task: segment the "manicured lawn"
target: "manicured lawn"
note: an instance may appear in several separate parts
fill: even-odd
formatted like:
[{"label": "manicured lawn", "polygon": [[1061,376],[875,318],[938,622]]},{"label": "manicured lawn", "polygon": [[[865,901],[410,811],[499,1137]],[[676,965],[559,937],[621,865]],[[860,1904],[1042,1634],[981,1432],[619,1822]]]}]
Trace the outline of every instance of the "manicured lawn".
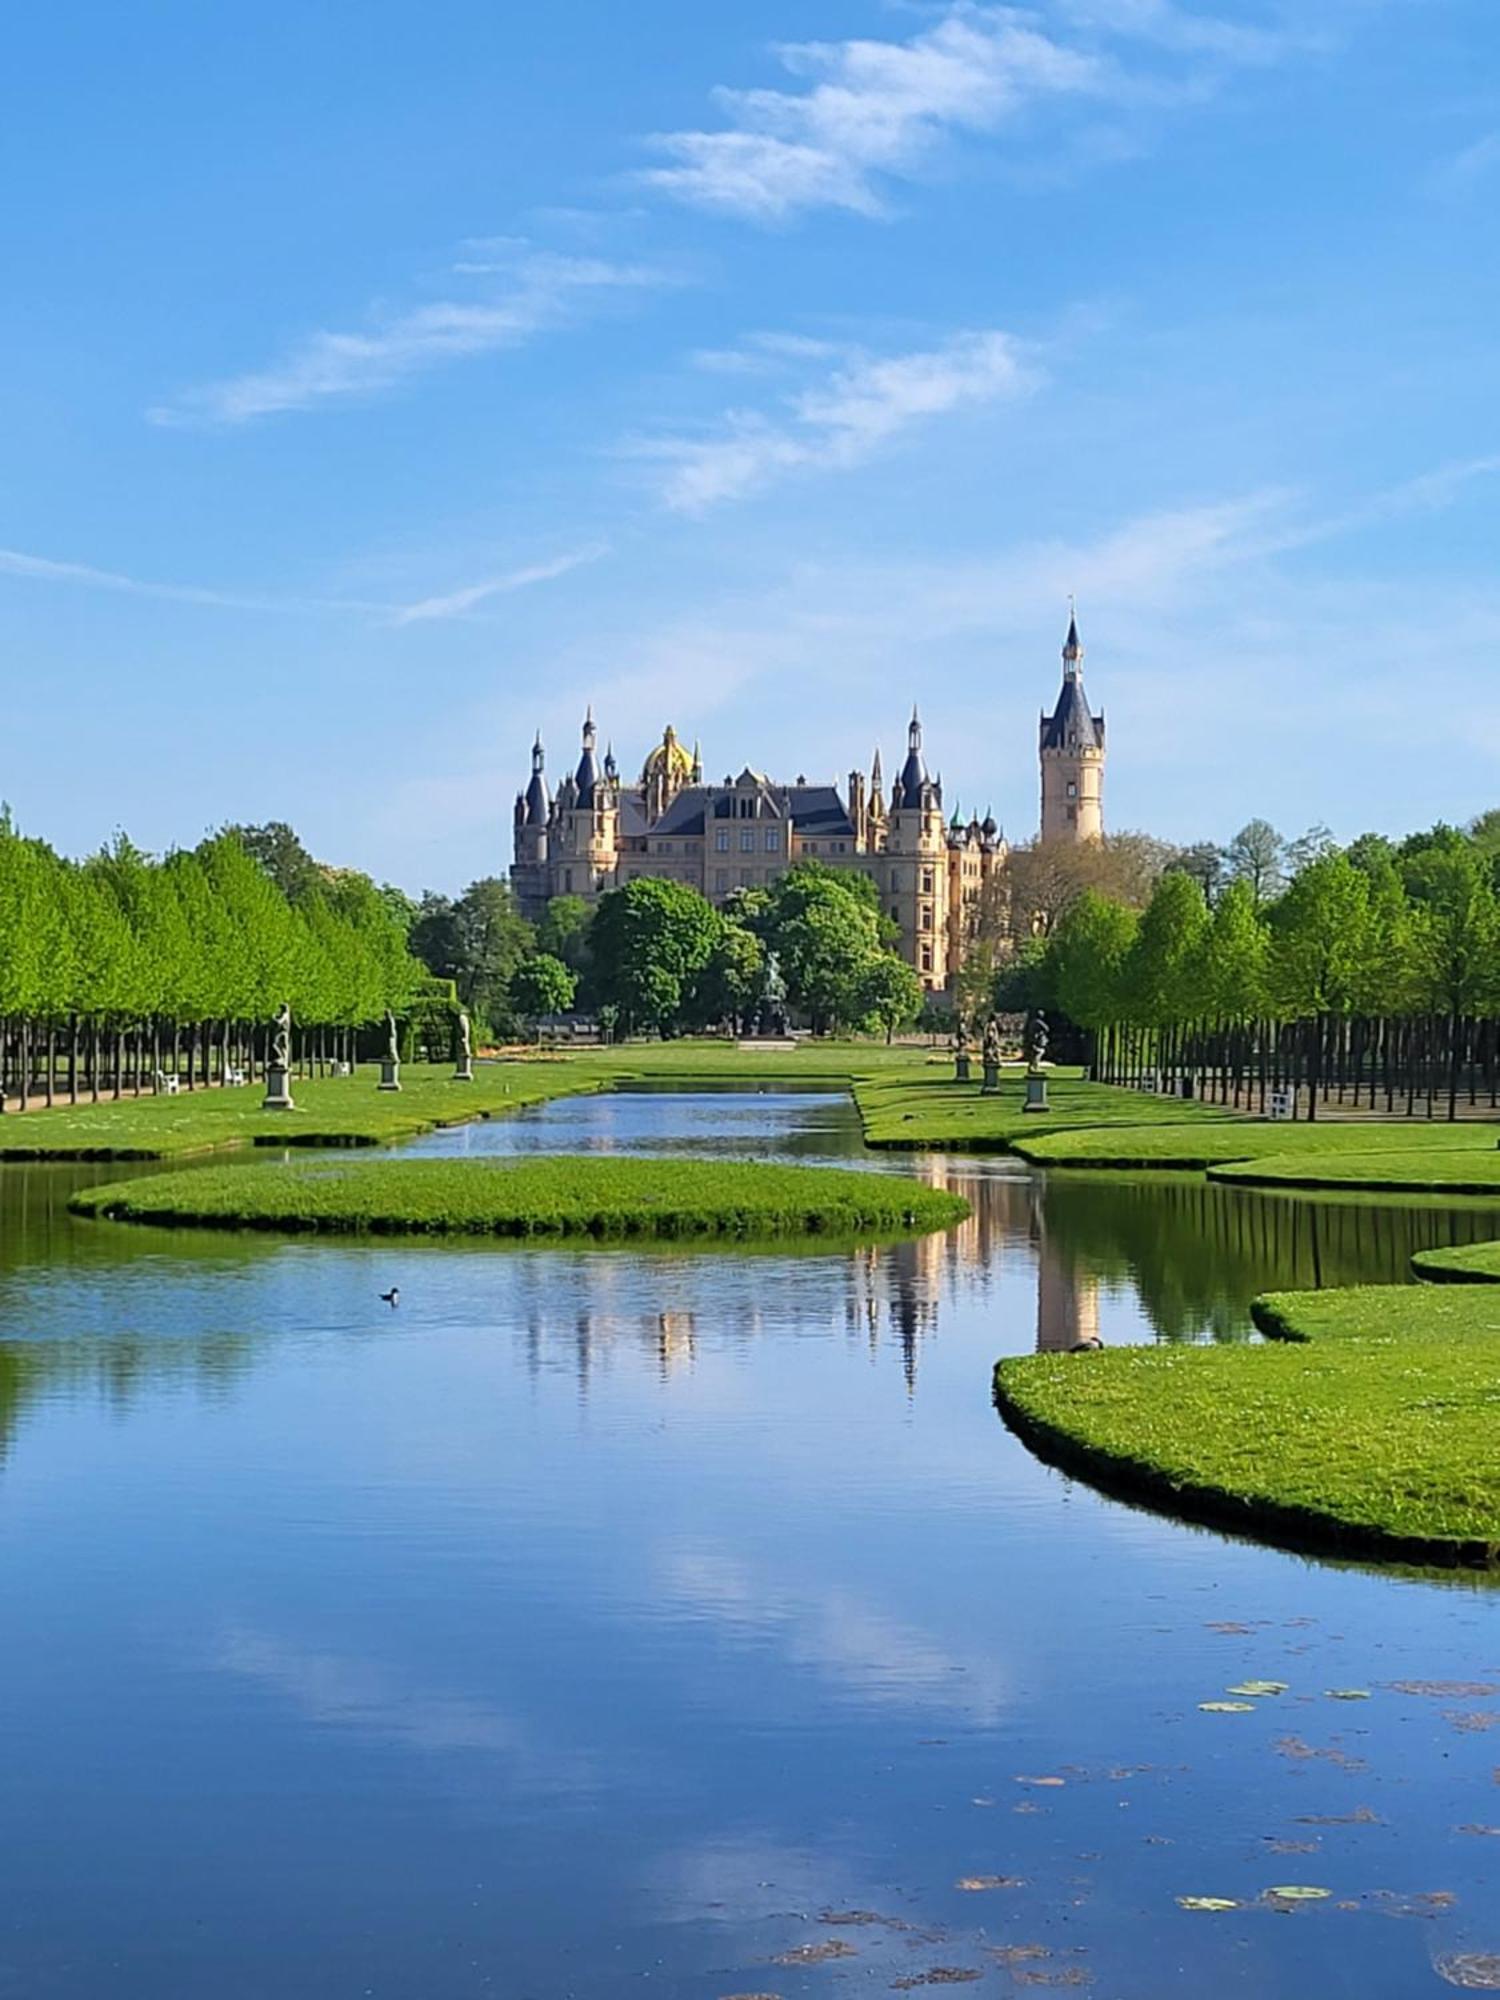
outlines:
[{"label": "manicured lawn", "polygon": [[787,1234],[896,1235],[942,1228],[969,1214],[963,1199],[891,1175],[723,1162],[708,1169],[687,1161],[542,1157],[525,1160],[347,1160],[194,1169],[84,1190],[70,1204],[78,1214],[164,1226],[202,1226],[286,1231],[461,1234],[524,1237],[718,1236],[749,1239]]},{"label": "manicured lawn", "polygon": [[252,1085],[42,1110],[0,1117],[0,1158],[14,1160],[58,1158],[152,1159],[253,1144],[318,1146],[383,1143],[410,1136],[445,1122],[510,1111],[550,1097],[598,1087],[598,1077],[567,1064],[479,1065],[472,1084],[454,1083],[450,1065],[404,1066],[400,1094],[378,1091],[378,1068],[366,1065],[349,1078],[294,1082],[295,1111],[262,1111],[263,1087]]},{"label": "manicured lawn", "polygon": [[1292,1544],[1413,1561],[1486,1566],[1500,1563],[1500,1457],[1493,1445],[1500,1414],[1500,1297],[1400,1286],[1269,1295],[1255,1304],[1256,1323],[1279,1337],[1262,1346],[1130,1349],[1080,1356],[1032,1356],[1002,1361],[995,1372],[996,1398],[1005,1417],[1041,1454],[1103,1485],[1172,1510]]},{"label": "manicured lawn", "polygon": [[854,1081],[853,1092],[864,1123],[866,1143],[872,1147],[906,1149],[1017,1150],[1030,1157],[1038,1136],[1083,1127],[1146,1127],[1170,1121],[1175,1129],[1212,1128],[1230,1121],[1229,1115],[1216,1109],[1086,1081],[1077,1069],[1048,1072],[1049,1110],[1030,1114],[1024,1112],[1024,1075],[1019,1068],[1003,1071],[999,1093],[982,1096],[975,1062],[975,1081],[963,1086],[953,1080],[952,1059],[909,1074],[868,1075]]},{"label": "manicured lawn", "polygon": [[1259,1162],[1270,1155],[1299,1161],[1306,1155],[1337,1155],[1391,1150],[1418,1153],[1493,1149],[1500,1125],[1414,1121],[1278,1123],[1222,1115],[1215,1119],[1181,1120],[1182,1106],[1174,1106],[1166,1121],[1131,1125],[1123,1120],[1110,1126],[1021,1137],[1015,1150],[1036,1164],[1065,1167],[1201,1170],[1241,1161]]},{"label": "manicured lawn", "polygon": [[1412,1260],[1412,1269],[1420,1278],[1435,1283],[1500,1284],[1500,1240],[1469,1245],[1433,1249],[1417,1253]]},{"label": "manicured lawn", "polygon": [[1241,1184],[1285,1188],[1341,1188],[1377,1192],[1500,1194],[1500,1156],[1493,1127],[1436,1126],[1403,1133],[1400,1128],[1343,1128],[1334,1144],[1308,1142],[1294,1150],[1276,1149],[1265,1156],[1209,1168],[1210,1178]]}]

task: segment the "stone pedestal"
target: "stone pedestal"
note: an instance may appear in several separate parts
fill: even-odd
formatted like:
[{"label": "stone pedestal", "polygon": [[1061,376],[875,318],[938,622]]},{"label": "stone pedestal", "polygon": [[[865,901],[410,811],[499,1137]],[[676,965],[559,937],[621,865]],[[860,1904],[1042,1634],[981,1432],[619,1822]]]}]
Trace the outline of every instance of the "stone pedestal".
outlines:
[{"label": "stone pedestal", "polygon": [[960,1083],[968,1083],[971,1079],[971,1060],[968,1054],[962,1053],[956,1056],[956,1081]]},{"label": "stone pedestal", "polygon": [[1000,1064],[986,1061],[983,1066],[983,1073],[982,1094],[997,1094],[1000,1088]]},{"label": "stone pedestal", "polygon": [[472,1083],[474,1079],[471,1058],[465,1056],[460,1059],[451,1080],[463,1083]]},{"label": "stone pedestal", "polygon": [[1049,1109],[1048,1099],[1047,1078],[1042,1072],[1028,1072],[1025,1081],[1025,1094],[1023,1112],[1043,1112]]},{"label": "stone pedestal", "polygon": [[382,1091],[400,1091],[402,1087],[399,1075],[400,1065],[398,1060],[387,1057],[381,1059],[381,1072],[378,1089]]},{"label": "stone pedestal", "polygon": [[295,1108],[294,1100],[291,1094],[288,1068],[273,1063],[266,1070],[266,1089],[262,1108],[269,1110],[291,1110]]}]

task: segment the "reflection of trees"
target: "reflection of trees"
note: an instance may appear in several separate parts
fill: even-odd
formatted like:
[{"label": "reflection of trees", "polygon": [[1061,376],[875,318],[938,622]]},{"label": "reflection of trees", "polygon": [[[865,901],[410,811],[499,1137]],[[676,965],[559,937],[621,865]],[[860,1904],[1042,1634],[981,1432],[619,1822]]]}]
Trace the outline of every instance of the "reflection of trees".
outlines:
[{"label": "reflection of trees", "polygon": [[1187,1178],[1127,1178],[1092,1174],[1047,1179],[1041,1197],[1047,1237],[1057,1250],[1100,1279],[1133,1284],[1154,1331],[1166,1339],[1242,1337],[1249,1300],[1261,1291],[1407,1281],[1410,1258],[1419,1248],[1485,1239],[1497,1233],[1496,1212],[1270,1195]]}]

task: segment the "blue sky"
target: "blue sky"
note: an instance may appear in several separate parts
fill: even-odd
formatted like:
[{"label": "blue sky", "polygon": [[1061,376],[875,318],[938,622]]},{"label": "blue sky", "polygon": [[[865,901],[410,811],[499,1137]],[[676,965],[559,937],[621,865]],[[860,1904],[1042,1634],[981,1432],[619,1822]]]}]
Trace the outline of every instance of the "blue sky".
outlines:
[{"label": "blue sky", "polygon": [[1493,0],[1046,0],[1028,6],[555,0],[544,10],[477,4],[55,5],[12,20],[1,81],[0,648],[8,688],[0,783],[25,828],[81,852],[122,826],[156,849],[230,819],[290,818],[317,851],[420,890],[506,866],[511,802],[538,725],[559,775],[588,701],[629,769],[670,719],[709,765],[828,777],[896,750],[914,697],[949,798],[1033,830],[1036,710],[1054,695],[1069,593],[1077,593],[1091,695],[1110,717],[1109,822],[1183,839],[1226,836],[1248,817],[1391,831],[1500,804],[1500,229],[1500,13]]}]

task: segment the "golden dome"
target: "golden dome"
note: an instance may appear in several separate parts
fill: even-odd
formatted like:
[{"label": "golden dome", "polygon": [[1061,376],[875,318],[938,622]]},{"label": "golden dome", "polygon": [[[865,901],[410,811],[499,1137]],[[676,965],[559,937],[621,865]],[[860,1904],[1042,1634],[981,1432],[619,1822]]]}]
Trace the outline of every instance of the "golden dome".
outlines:
[{"label": "golden dome", "polygon": [[648,755],[642,773],[642,782],[644,786],[662,772],[670,779],[685,783],[692,779],[693,761],[678,739],[674,727],[667,725],[662,740]]}]

